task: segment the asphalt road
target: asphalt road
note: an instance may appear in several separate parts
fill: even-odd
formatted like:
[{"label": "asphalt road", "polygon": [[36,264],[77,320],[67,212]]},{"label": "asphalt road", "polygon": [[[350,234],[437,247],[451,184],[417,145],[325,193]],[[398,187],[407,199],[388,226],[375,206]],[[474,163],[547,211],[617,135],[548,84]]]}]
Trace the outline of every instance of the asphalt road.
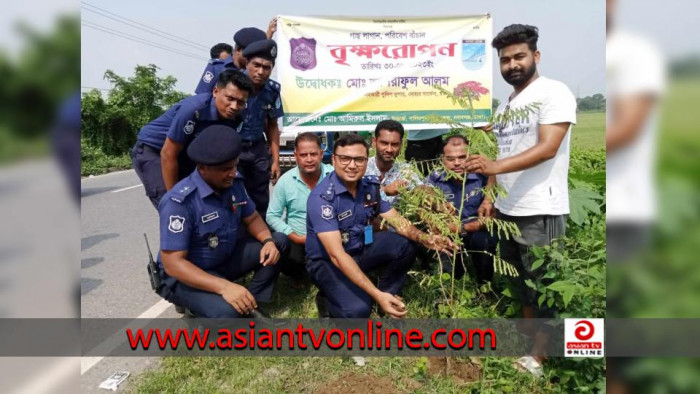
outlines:
[{"label": "asphalt road", "polygon": [[[159,233],[157,212],[146,197],[140,181],[133,170],[83,179],[81,185],[81,318],[96,318],[179,317],[172,305],[164,301],[151,290],[146,270],[148,256],[143,236],[146,232],[154,255],[159,250]],[[105,392],[97,386],[114,372],[121,370],[129,371],[132,375],[118,388],[121,392],[143,369],[158,366],[159,358],[93,358],[83,357],[81,361],[81,391],[86,392]]]}]

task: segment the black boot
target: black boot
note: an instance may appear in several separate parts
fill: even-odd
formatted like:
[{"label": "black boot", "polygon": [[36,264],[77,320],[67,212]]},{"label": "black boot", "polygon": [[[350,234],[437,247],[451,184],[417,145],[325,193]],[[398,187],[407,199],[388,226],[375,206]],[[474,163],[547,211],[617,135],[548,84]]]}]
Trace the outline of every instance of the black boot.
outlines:
[{"label": "black boot", "polygon": [[324,294],[320,291],[316,294],[315,301],[317,307],[319,318],[328,318],[331,316],[330,315],[326,307],[326,299]]}]

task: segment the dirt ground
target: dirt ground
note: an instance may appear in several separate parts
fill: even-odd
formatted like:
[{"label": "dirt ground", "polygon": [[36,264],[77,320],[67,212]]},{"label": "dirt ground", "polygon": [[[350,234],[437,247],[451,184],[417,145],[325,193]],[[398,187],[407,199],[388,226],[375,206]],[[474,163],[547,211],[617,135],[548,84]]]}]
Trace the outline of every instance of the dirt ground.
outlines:
[{"label": "dirt ground", "polygon": [[428,357],[428,374],[435,376],[445,376],[446,372],[456,383],[461,384],[478,381],[481,376],[482,369],[480,365],[475,364],[464,361],[453,359],[449,359],[449,367],[447,364],[448,362],[446,357]]}]

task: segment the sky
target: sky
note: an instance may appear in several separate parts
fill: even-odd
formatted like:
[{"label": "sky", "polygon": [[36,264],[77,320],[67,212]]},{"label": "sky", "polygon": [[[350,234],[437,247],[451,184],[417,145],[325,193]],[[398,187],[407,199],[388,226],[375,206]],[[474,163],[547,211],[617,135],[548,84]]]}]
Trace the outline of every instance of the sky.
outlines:
[{"label": "sky", "polygon": [[[108,68],[123,76],[132,75],[137,64],[154,64],[160,67],[160,76],[171,75],[177,78],[177,89],[189,93],[193,92],[209,57],[208,49],[217,42],[232,42],[232,34],[242,27],[254,26],[266,31],[269,20],[276,15],[316,16],[333,15],[364,16],[423,16],[464,15],[491,13],[493,19],[494,35],[505,26],[516,22],[538,26],[540,33],[539,46],[542,56],[539,68],[540,74],[566,83],[574,94],[584,96],[605,92],[605,2],[586,0],[548,1],[543,0],[473,1],[433,1],[417,3],[391,0],[353,0],[351,8],[347,2],[315,1],[279,1],[275,0],[246,2],[216,1],[197,2],[180,0],[166,1],[121,1],[85,0],[82,4],[82,21],[93,27],[82,26],[82,88],[110,89],[109,83],[102,78]],[[174,41],[122,24],[90,10],[105,14],[104,10],[156,29],[192,42]],[[192,56],[178,54],[112,35],[92,27],[115,30],[185,52]],[[494,70],[494,97],[503,100],[511,91],[511,87],[503,81],[498,70]]]}]

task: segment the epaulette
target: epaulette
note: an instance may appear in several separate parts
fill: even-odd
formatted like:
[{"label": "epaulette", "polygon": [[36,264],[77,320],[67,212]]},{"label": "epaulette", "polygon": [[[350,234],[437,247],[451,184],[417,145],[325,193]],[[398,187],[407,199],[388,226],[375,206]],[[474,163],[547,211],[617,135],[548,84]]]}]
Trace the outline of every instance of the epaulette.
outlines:
[{"label": "epaulette", "polygon": [[169,192],[170,200],[182,204],[189,195],[196,189],[196,185],[190,184],[183,185],[175,185],[178,187],[173,189]]},{"label": "epaulette", "polygon": [[274,91],[279,92],[281,91],[281,85],[277,82],[271,79],[269,79],[268,82],[268,86],[270,86]]},{"label": "epaulette", "polygon": [[328,182],[328,186],[327,186],[326,190],[321,193],[320,197],[327,201],[332,201],[335,197],[335,187],[333,183],[334,182]]},{"label": "epaulette", "polygon": [[368,183],[376,184],[380,184],[380,182],[378,176],[374,175],[367,175],[363,177]]}]

